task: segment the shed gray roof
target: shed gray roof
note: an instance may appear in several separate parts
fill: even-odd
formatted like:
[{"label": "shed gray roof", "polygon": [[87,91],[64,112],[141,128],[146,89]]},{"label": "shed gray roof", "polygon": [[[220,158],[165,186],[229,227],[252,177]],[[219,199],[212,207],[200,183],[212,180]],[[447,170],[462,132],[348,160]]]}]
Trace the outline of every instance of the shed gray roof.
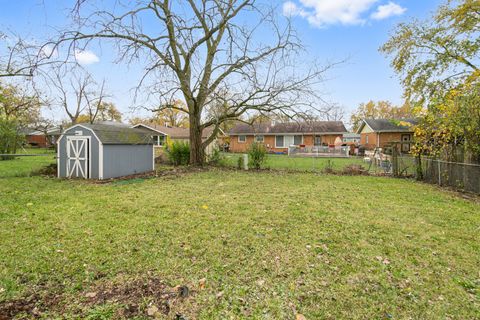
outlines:
[{"label": "shed gray roof", "polygon": [[[366,123],[374,132],[413,132],[413,126],[417,125],[419,120],[413,119],[365,119],[357,132],[361,132]],[[411,125],[406,125],[405,123],[409,123]]]},{"label": "shed gray roof", "polygon": [[[112,144],[125,145],[132,144],[136,145],[145,144],[153,144],[152,138],[148,133],[143,130],[127,127],[129,126],[123,126],[107,124],[79,124],[82,126],[91,129],[103,144]],[[70,128],[66,130],[70,130]]]},{"label": "shed gray roof", "polygon": [[297,122],[275,123],[257,123],[252,125],[246,124],[238,124],[228,132],[232,135],[245,134],[273,134],[312,133],[341,133],[348,132],[342,121],[309,121],[307,122]]}]

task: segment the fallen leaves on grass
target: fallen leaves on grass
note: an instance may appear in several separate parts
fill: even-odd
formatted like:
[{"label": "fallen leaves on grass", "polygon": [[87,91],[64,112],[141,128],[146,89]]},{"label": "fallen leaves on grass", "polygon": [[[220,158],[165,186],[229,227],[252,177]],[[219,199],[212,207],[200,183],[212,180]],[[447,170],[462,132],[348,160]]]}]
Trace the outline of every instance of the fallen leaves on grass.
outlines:
[{"label": "fallen leaves on grass", "polygon": [[203,278],[199,280],[198,283],[199,289],[205,289],[206,283],[206,278]]},{"label": "fallen leaves on grass", "polygon": [[260,279],[256,281],[257,285],[261,287],[264,286],[265,282],[265,280],[261,279]]},{"label": "fallen leaves on grass", "polygon": [[148,316],[152,316],[152,317],[157,315],[158,312],[159,314],[159,308],[154,305],[153,305],[147,308],[147,314]]},{"label": "fallen leaves on grass", "polygon": [[384,258],[380,256],[376,256],[376,259],[381,262],[385,265],[389,265],[391,263],[389,259],[388,258]]}]

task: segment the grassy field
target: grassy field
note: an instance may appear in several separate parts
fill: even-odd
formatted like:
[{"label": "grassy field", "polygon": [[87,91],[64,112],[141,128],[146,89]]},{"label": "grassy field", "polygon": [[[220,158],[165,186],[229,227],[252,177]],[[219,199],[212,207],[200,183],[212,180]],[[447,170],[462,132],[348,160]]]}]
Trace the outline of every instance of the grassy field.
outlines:
[{"label": "grassy field", "polygon": [[121,317],[143,319],[152,316],[169,319],[293,319],[301,313],[308,319],[480,319],[480,245],[478,238],[480,227],[480,205],[439,190],[432,186],[401,179],[320,175],[308,173],[250,173],[214,170],[171,175],[145,180],[140,179],[103,184],[81,181],[67,181],[35,176],[0,179],[0,318],[8,318],[16,313],[21,317],[109,319]]},{"label": "grassy field", "polygon": [[[265,166],[266,168],[305,171],[321,171],[328,167],[330,167],[335,170],[342,170],[345,166],[353,164],[361,165],[368,169],[368,164],[364,163],[362,159],[354,157],[348,158],[319,158],[297,157],[290,157],[286,155],[282,155],[268,154]],[[228,166],[237,167],[238,158],[243,156],[243,154],[229,153],[224,153],[225,160],[224,163]]]},{"label": "grassy field", "polygon": [[0,161],[0,178],[28,176],[39,169],[56,162],[56,155],[53,149],[35,148],[23,149],[25,150],[20,149],[17,153],[20,154],[39,154],[50,155],[48,156],[26,156],[18,157],[12,160]]}]

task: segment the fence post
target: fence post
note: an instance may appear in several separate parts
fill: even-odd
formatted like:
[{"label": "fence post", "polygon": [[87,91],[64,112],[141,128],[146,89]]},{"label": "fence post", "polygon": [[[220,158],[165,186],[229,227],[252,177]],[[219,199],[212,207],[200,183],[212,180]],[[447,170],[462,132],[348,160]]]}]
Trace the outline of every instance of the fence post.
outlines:
[{"label": "fence post", "polygon": [[248,166],[248,154],[244,154],[243,157],[244,170],[248,170],[249,169]]},{"label": "fence post", "polygon": [[395,143],[392,148],[392,173],[394,177],[398,177],[399,175],[398,161],[397,146]]},{"label": "fence post", "polygon": [[438,174],[438,183],[441,187],[441,164],[439,160],[437,160]]}]

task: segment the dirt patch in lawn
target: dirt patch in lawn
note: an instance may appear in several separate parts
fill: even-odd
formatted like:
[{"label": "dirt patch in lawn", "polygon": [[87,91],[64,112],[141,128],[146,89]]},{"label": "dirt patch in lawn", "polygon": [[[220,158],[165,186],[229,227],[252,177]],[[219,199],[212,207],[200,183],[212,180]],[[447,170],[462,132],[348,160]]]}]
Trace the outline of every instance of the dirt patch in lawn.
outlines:
[{"label": "dirt patch in lawn", "polygon": [[150,179],[155,178],[165,178],[169,179],[178,178],[183,176],[189,174],[204,172],[209,171],[214,168],[210,166],[199,167],[183,166],[177,167],[170,167],[159,170],[138,174],[131,175],[108,179],[102,180],[89,180],[87,181],[96,184],[112,184],[125,183],[130,181],[134,181]]},{"label": "dirt patch in lawn", "polygon": [[39,285],[27,293],[22,297],[16,299],[0,302],[0,320],[4,320],[11,319],[20,315],[25,317],[26,315],[30,318],[38,318],[46,311],[55,308],[59,305],[62,298],[62,294],[52,289],[47,289],[46,285]]},{"label": "dirt patch in lawn", "polygon": [[173,287],[156,277],[140,278],[120,278],[113,281],[103,281],[95,283],[84,290],[76,293],[68,293],[58,287],[48,287],[44,285],[35,286],[20,298],[0,302],[0,320],[5,320],[17,317],[38,318],[46,315],[61,315],[68,314],[82,318],[88,315],[88,312],[98,307],[108,305],[114,305],[113,318],[120,319],[127,319],[140,316],[155,317],[170,315],[174,310],[193,296],[195,292],[185,285]]}]

